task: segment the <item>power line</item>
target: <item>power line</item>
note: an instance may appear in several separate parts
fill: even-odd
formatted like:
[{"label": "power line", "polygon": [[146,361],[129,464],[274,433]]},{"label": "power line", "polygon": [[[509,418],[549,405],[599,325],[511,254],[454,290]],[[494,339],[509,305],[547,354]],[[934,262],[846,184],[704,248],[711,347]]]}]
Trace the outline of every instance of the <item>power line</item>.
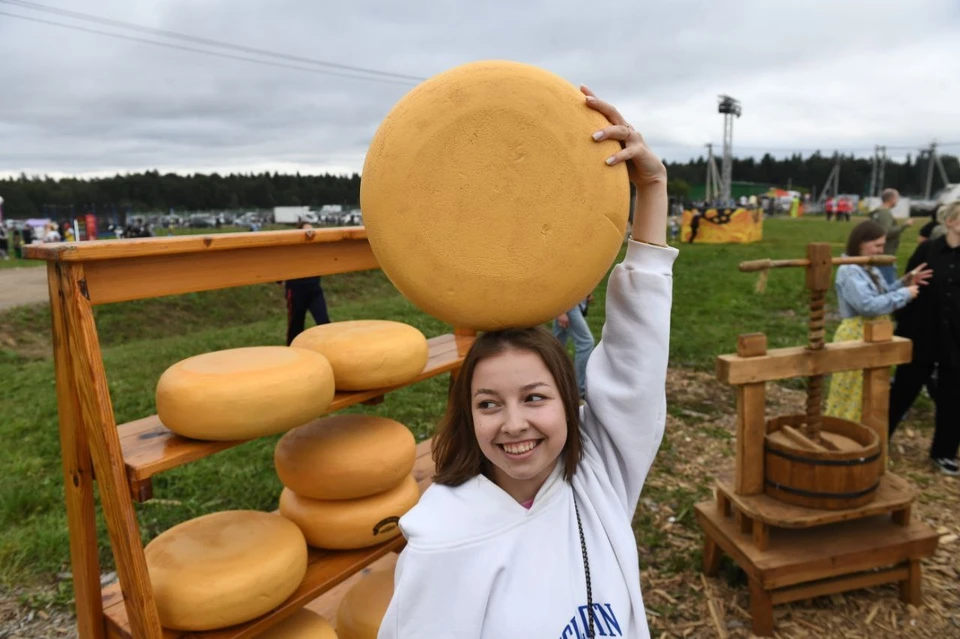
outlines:
[{"label": "power line", "polygon": [[262,49],[190,35],[168,30],[154,28],[86,13],[71,11],[24,0],[0,0],[0,3],[9,4],[32,10],[55,14],[79,20],[97,23],[108,26],[117,27],[154,35],[187,41],[198,44],[236,50],[241,52],[315,65],[346,71],[369,74],[379,76],[420,82],[426,79],[422,77],[361,67],[326,61]]},{"label": "power line", "polygon": [[[0,11],[1,15],[33,22],[55,26],[109,37],[174,49],[263,65],[302,71],[310,73],[340,77],[352,79],[410,86],[415,84],[413,81],[355,74],[324,69],[311,68],[219,52],[165,42],[158,41],[93,29],[76,25],[71,25],[43,19]],[[0,0],[1,3],[9,0]]]}]

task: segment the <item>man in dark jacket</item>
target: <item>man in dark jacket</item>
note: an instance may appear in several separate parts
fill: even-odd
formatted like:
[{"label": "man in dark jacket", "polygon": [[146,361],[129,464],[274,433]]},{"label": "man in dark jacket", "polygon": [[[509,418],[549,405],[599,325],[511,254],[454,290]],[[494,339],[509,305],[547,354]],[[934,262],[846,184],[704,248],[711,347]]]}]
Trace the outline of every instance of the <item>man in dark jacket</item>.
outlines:
[{"label": "man in dark jacket", "polygon": [[913,270],[925,263],[933,272],[927,286],[923,287],[914,302],[898,312],[896,334],[913,340],[913,361],[897,367],[891,391],[889,411],[889,432],[891,436],[933,371],[937,370],[938,379],[933,399],[936,405],[935,428],[930,454],[932,460],[945,474],[958,475],[960,471],[956,460],[960,444],[960,202],[948,209],[944,222],[946,235],[920,243],[908,263],[908,270]]}]

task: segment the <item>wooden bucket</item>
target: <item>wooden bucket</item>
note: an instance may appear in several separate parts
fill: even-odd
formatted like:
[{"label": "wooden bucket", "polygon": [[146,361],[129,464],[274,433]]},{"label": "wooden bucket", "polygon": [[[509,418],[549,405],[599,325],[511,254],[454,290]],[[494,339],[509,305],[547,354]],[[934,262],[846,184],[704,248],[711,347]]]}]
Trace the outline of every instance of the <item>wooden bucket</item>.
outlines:
[{"label": "wooden bucket", "polygon": [[791,440],[785,436],[791,428],[779,433],[784,427],[799,428],[807,421],[806,415],[788,415],[768,419],[764,453],[765,473],[765,494],[781,501],[810,508],[837,510],[857,508],[871,502],[875,497],[879,483],[882,459],[879,438],[872,429],[847,420],[823,416],[821,432],[824,439],[840,442],[839,450],[814,449]]}]

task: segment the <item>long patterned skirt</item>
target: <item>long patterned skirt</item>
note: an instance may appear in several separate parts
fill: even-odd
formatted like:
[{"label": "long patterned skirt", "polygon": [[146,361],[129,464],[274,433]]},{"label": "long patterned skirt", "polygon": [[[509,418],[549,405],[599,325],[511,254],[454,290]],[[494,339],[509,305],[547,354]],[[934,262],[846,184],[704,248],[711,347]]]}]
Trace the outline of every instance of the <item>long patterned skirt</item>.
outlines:
[{"label": "long patterned skirt", "polygon": [[[837,372],[831,378],[824,414],[848,420],[859,423],[861,418],[863,375],[861,370]],[[850,318],[843,319],[834,336],[833,342],[862,340],[864,335],[864,317],[857,316]],[[869,319],[874,320],[886,320],[890,317],[885,315]]]}]

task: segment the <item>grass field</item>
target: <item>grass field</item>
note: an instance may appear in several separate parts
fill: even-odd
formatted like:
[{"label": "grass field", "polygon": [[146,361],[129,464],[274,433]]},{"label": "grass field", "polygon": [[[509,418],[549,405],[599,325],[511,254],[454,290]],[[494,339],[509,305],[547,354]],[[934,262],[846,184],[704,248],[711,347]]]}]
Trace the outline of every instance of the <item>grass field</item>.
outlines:
[{"label": "grass field", "polygon": [[[70,569],[58,442],[56,406],[47,306],[37,304],[0,313],[0,510],[0,588],[52,584],[56,572]],[[802,269],[782,269],[771,273],[765,294],[755,293],[756,276],[738,273],[736,263],[747,259],[803,257],[808,241],[829,241],[838,256],[852,224],[826,222],[821,219],[771,220],[765,222],[765,241],[751,245],[683,245],[675,269],[671,367],[711,372],[717,354],[734,351],[737,333],[766,331],[771,348],[804,343],[806,303]],[[246,345],[283,343],[286,316],[281,287],[275,285],[263,285],[99,307],[96,314],[117,421],[122,423],[154,413],[155,382],[165,368],[183,358],[203,352]],[[155,477],[153,501],[137,506],[144,542],[180,521],[213,511],[237,508],[274,509],[281,487],[272,467],[272,450],[277,438],[265,438]],[[431,337],[450,329],[420,312],[396,292],[381,272],[325,277],[324,284],[332,319],[382,318],[409,322]],[[382,405],[351,410],[387,415],[408,425],[419,439],[429,436],[444,406],[446,377],[425,382],[390,395]],[[899,264],[904,264],[915,243],[915,228],[904,234]],[[603,304],[595,304],[588,319],[597,336],[603,323]],[[101,543],[102,565],[112,565],[109,547]],[[61,601],[70,600],[69,582],[61,582]],[[832,331],[838,319],[832,314],[828,329]],[[832,292],[828,308],[836,309]],[[604,283],[596,293],[603,300]]]}]

